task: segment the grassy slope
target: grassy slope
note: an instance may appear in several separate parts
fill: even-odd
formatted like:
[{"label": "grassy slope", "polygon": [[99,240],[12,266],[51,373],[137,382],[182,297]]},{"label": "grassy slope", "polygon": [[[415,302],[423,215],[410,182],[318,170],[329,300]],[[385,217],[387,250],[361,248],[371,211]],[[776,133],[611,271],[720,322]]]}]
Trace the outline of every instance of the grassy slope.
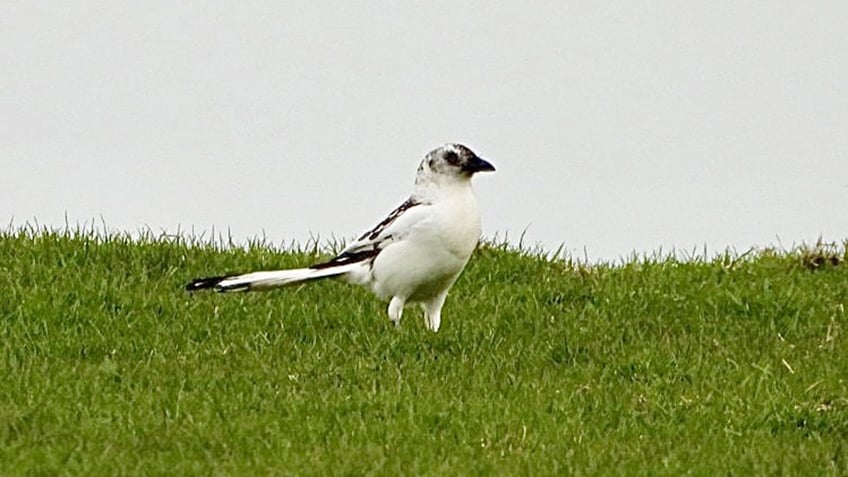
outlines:
[{"label": "grassy slope", "polygon": [[408,309],[401,329],[391,328],[382,304],[363,290],[333,281],[261,294],[185,294],[180,286],[190,278],[208,273],[309,264],[307,253],[278,253],[263,247],[226,251],[156,240],[98,239],[52,234],[6,233],[0,241],[0,473],[129,474],[425,474],[438,475],[653,474],[848,473],[848,325],[843,306],[848,298],[848,267],[826,265],[811,273],[794,256],[763,253],[730,265],[728,259],[680,264],[670,259],[636,261],[613,267],[579,268],[489,246],[479,250],[449,298],[439,334],[427,333],[416,309]]}]

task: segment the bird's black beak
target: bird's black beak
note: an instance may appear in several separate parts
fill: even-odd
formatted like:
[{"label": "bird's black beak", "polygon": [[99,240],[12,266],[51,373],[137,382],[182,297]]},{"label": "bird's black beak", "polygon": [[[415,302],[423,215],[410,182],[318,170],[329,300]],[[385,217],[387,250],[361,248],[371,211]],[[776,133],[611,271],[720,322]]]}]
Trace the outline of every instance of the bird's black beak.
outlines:
[{"label": "bird's black beak", "polygon": [[489,162],[479,157],[475,156],[462,166],[462,170],[466,172],[471,173],[491,171],[495,171],[495,167]]}]

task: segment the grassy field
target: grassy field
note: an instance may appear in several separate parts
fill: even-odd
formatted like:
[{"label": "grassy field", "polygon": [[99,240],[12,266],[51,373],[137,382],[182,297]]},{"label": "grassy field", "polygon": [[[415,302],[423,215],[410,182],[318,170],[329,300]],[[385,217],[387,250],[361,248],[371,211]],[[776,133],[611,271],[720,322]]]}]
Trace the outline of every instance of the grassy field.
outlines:
[{"label": "grassy field", "polygon": [[222,272],[305,265],[315,259],[315,250],[282,252],[263,245],[227,250],[180,239],[97,238],[89,234],[7,231],[0,236],[0,475],[848,475],[848,276],[845,248],[803,252],[763,252],[705,260],[635,259],[619,265],[584,266],[496,246],[482,246],[449,297],[440,333],[427,332],[417,310],[409,308],[400,329],[390,326],[383,304],[365,290],[332,281],[259,294],[186,294],[181,286],[193,277]]}]

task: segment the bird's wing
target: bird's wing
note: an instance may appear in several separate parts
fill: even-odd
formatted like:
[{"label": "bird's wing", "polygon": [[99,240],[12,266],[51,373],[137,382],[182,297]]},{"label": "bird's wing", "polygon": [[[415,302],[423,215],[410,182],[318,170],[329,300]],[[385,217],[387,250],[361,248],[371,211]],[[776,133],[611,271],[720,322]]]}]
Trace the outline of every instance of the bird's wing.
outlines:
[{"label": "bird's wing", "polygon": [[361,265],[376,256],[380,251],[391,243],[404,238],[419,225],[426,223],[430,214],[430,205],[409,199],[391,212],[388,217],[343,250],[340,254],[328,261],[316,264],[306,268],[285,270],[263,271],[237,275],[209,277],[195,280],[186,285],[186,290],[214,289],[221,292],[258,290],[271,288],[323,278],[348,274],[359,269]]},{"label": "bird's wing", "polygon": [[420,202],[409,199],[391,212],[385,219],[346,247],[335,257],[329,261],[317,264],[310,267],[319,269],[359,262],[373,258],[384,248],[389,244],[404,238],[417,226],[425,222],[430,217],[430,204]]}]

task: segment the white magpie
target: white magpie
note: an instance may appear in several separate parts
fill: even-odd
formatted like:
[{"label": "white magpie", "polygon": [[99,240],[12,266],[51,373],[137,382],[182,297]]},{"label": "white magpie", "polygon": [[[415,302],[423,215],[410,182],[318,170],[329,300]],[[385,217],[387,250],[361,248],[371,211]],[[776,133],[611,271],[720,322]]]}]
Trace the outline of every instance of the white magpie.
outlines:
[{"label": "white magpie", "polygon": [[441,320],[441,310],[449,290],[462,272],[477,244],[481,233],[481,223],[477,204],[470,181],[474,173],[495,170],[494,166],[461,144],[446,144],[428,153],[419,165],[412,195],[381,222],[349,245],[333,259],[306,268],[255,272],[238,275],[220,276],[196,279],[186,285],[186,290],[213,289],[220,292],[262,290],[327,277],[339,277],[349,282],[366,286],[382,299],[389,299],[388,316],[395,324],[399,324],[406,303],[419,303],[423,310],[427,326],[433,331],[438,331]]}]

